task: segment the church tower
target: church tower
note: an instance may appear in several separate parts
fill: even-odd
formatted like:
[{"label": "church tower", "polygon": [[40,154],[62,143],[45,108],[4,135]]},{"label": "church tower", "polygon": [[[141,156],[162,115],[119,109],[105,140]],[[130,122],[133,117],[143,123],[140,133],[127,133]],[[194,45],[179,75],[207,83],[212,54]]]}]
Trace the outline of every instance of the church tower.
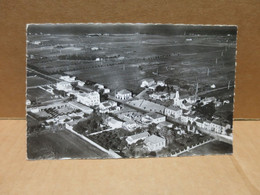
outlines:
[{"label": "church tower", "polygon": [[174,99],[174,103],[175,105],[179,105],[179,91],[176,91],[175,98]]}]

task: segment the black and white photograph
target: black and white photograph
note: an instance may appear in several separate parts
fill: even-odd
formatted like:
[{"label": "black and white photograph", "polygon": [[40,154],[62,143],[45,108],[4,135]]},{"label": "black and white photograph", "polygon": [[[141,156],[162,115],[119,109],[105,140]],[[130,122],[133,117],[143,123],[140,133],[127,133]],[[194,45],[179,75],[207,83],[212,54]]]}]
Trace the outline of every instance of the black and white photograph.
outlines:
[{"label": "black and white photograph", "polygon": [[27,64],[26,71],[27,84],[26,93],[27,143],[27,158],[31,160],[50,159],[91,159],[177,157],[204,155],[218,155],[233,154],[233,114],[236,56],[237,26],[225,25],[205,25],[121,23],[89,23],[85,24],[27,24],[26,57]]}]

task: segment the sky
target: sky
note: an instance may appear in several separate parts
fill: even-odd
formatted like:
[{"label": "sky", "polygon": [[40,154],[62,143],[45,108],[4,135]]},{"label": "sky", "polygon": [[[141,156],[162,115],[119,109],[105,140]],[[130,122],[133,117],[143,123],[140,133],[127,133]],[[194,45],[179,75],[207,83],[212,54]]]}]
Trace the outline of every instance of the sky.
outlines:
[{"label": "sky", "polygon": [[98,33],[105,34],[103,33],[114,34],[129,34],[138,33],[143,34],[166,35],[183,35],[184,33],[188,34],[195,33],[193,34],[210,35],[225,35],[229,34],[236,35],[237,33],[237,26],[226,26],[192,25],[183,25],[161,24],[110,24],[106,23],[102,24],[100,23],[78,24],[74,24],[28,24],[27,33],[38,33],[63,34],[83,34]]}]

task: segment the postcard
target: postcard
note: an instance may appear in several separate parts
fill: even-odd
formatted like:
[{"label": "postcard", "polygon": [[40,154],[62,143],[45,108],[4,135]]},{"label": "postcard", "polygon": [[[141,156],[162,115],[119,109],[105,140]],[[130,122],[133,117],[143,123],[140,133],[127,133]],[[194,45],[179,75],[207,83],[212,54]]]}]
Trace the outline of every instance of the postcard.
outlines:
[{"label": "postcard", "polygon": [[90,23],[86,24],[27,24],[27,82],[26,97],[27,125],[27,158],[31,160],[48,159],[96,159],[119,158],[172,157],[202,155],[232,154],[233,132],[233,110],[235,79],[237,27],[229,25],[190,25],[126,23]]}]

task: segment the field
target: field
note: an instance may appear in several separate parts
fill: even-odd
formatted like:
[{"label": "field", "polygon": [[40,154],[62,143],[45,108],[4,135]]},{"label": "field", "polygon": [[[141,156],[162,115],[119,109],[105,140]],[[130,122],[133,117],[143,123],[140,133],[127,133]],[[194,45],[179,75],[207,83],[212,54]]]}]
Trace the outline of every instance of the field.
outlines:
[{"label": "field", "polygon": [[27,155],[29,159],[33,159],[48,158],[52,159],[61,158],[109,158],[109,155],[108,155],[94,146],[82,139],[77,136],[66,130],[54,132],[48,131],[44,131],[34,135],[27,137]]},{"label": "field", "polygon": [[53,83],[43,78],[36,76],[32,76],[34,77],[28,77],[27,80],[27,87],[30,87],[28,88],[32,87],[41,86],[51,84]]},{"label": "field", "polygon": [[51,100],[56,100],[55,96],[44,90],[40,88],[32,88],[30,89],[31,88],[27,89],[27,98],[32,101],[41,102],[43,102]]},{"label": "field", "polygon": [[[37,40],[42,41],[41,45],[36,45],[28,44],[28,53],[37,57],[28,60],[28,66],[49,74],[64,73],[75,76],[82,80],[91,80],[105,85],[113,90],[118,90],[124,88],[131,90],[136,93],[140,92],[138,85],[142,79],[147,78],[163,79],[172,78],[176,80],[183,81],[189,85],[193,85],[198,82],[200,88],[207,87],[214,84],[218,87],[227,86],[229,80],[232,87],[234,81],[235,53],[236,49],[235,36],[220,36],[212,35],[190,36],[187,35],[171,36],[134,34],[116,34],[107,36],[96,36],[92,37],[84,35],[32,35],[28,37],[30,42]],[[186,41],[187,38],[192,39],[192,41]]]}]

